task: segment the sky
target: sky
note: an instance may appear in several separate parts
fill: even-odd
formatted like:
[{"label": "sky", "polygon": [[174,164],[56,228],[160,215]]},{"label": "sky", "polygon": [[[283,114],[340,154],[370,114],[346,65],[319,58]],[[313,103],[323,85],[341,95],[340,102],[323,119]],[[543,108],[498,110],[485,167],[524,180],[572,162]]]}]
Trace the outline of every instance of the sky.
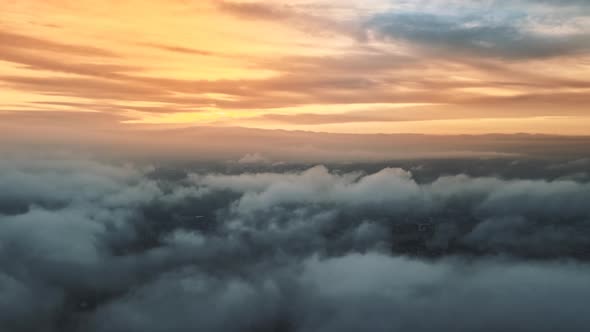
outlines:
[{"label": "sky", "polygon": [[590,2],[583,0],[518,0],[512,1],[478,0],[339,0],[222,1],[218,0],[76,0],[21,0],[0,2],[0,119],[22,128],[41,122],[88,129],[107,127],[130,128],[161,128],[199,126],[240,127],[343,133],[412,133],[435,134],[534,133],[590,136]]}]

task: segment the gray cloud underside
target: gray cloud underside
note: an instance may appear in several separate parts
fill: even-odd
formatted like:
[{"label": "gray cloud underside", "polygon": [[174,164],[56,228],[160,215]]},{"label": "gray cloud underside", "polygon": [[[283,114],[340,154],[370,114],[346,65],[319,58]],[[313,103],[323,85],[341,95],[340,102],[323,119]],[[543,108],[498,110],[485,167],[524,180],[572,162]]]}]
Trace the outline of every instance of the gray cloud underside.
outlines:
[{"label": "gray cloud underside", "polygon": [[455,54],[463,52],[468,55],[477,55],[483,57],[496,57],[508,59],[522,59],[541,58],[586,53],[590,48],[590,34],[588,30],[567,35],[550,35],[527,31],[522,25],[521,18],[515,19],[491,20],[485,16],[449,16],[420,13],[396,13],[377,15],[368,23],[368,27],[374,29],[383,37],[387,39],[404,41],[416,44],[431,50],[441,50]]},{"label": "gray cloud underside", "polygon": [[[299,24],[311,31],[319,31],[330,27],[333,32],[349,34],[361,42],[368,39],[366,30],[375,31],[379,37],[395,41],[402,41],[419,46],[431,51],[443,51],[457,57],[464,55],[519,60],[533,59],[581,54],[586,54],[590,49],[590,31],[588,26],[578,26],[582,31],[564,35],[554,35],[532,31],[525,25],[533,22],[546,24],[550,22],[553,27],[561,27],[569,23],[576,17],[584,17],[590,14],[590,2],[583,0],[520,0],[507,4],[503,1],[467,1],[448,4],[444,2],[416,3],[397,3],[402,8],[413,8],[417,11],[398,10],[363,18],[365,31],[348,21],[348,30],[326,18],[313,15],[295,6],[281,6],[260,2],[244,2],[222,1],[218,5],[221,10],[247,19],[260,19],[281,22],[296,18]],[[446,14],[430,13],[425,9],[433,6]]]},{"label": "gray cloud underside", "polygon": [[[411,172],[390,167],[372,173],[332,171],[320,166],[298,171],[219,174],[212,171],[189,173],[161,173],[148,166],[100,162],[64,155],[59,158],[13,158],[0,162],[0,325],[8,331],[267,331],[499,331],[586,331],[590,323],[587,299],[590,294],[590,268],[583,252],[589,248],[590,183],[571,180],[505,180],[494,177],[444,176],[429,182],[417,183]],[[432,260],[404,257],[391,252],[393,225],[404,221],[419,222],[429,220],[441,226],[427,245],[453,252],[445,258]],[[588,164],[584,159],[554,165],[553,169],[577,169]]]}]

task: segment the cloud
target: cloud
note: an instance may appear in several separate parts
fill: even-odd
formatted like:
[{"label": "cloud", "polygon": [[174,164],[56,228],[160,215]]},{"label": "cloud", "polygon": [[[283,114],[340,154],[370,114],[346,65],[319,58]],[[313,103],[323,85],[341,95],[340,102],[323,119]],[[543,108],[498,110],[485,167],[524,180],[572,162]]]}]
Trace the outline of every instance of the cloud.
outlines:
[{"label": "cloud", "polygon": [[[183,79],[170,75],[195,63],[167,61],[169,53],[197,55],[199,61],[222,55],[182,43],[177,37],[196,29],[186,17],[163,22],[154,19],[187,12],[187,7],[145,7],[156,14],[150,24],[167,30],[122,29],[139,23],[134,7],[128,22],[124,15],[75,22],[70,25],[100,28],[86,31],[63,30],[73,40],[87,40],[90,35],[133,58],[128,59],[102,48],[0,31],[0,60],[11,63],[0,79],[3,88],[28,102],[0,116],[0,326],[9,332],[151,331],[302,331],[587,331],[590,321],[587,299],[590,294],[590,183],[589,138],[533,135],[440,136],[330,134],[205,127],[149,131],[115,124],[135,116],[218,110],[269,111],[256,119],[293,124],[322,124],[491,117],[580,116],[587,114],[589,84],[577,70],[588,49],[588,30],[582,19],[587,1],[527,1],[531,14],[512,14],[493,6],[489,12],[445,8],[474,2],[457,1],[399,2],[400,11],[379,13],[366,23],[378,38],[370,40],[358,23],[303,6],[247,2],[219,2],[218,9],[241,20],[235,23],[212,17],[213,27],[198,32],[210,38],[223,29],[224,36],[237,35],[234,41],[222,39],[223,48],[237,49],[237,39],[264,39],[247,51],[270,48],[267,58],[234,56],[222,72],[273,72],[271,77],[209,80],[206,75]],[[279,49],[245,21],[292,26],[313,35],[311,47],[299,45],[309,40],[282,40],[295,50]],[[390,111],[319,113],[327,105],[365,104],[371,107],[382,104],[426,103],[447,105],[421,114],[415,108],[402,116]],[[177,42],[145,44],[117,39],[149,33],[173,38]],[[276,109],[306,106],[318,111],[289,115]],[[9,11],[8,22],[20,22],[25,13]],[[422,13],[403,12],[403,5],[426,7]],[[46,17],[68,17],[64,12],[47,12]],[[513,7],[517,5],[491,1],[484,3]],[[142,52],[158,49],[156,59]],[[432,3],[442,10],[429,12]]]},{"label": "cloud", "polygon": [[[501,118],[523,126],[523,117],[571,116],[570,125],[575,126],[584,115],[588,85],[582,63],[588,50],[588,29],[582,1],[521,1],[507,4],[496,1],[373,2],[363,5],[352,2],[332,3],[238,1],[176,2],[170,4],[159,1],[144,8],[156,20],[130,21],[137,14],[132,6],[122,5],[128,9],[97,16],[90,5],[77,7],[46,5],[47,17],[28,28],[20,25],[19,17],[27,17],[28,6],[11,6],[10,15],[0,32],[0,60],[6,62],[0,81],[16,109],[37,108],[39,102],[54,102],[56,98],[68,104],[53,104],[52,109],[63,111],[78,107],[104,113],[120,113],[151,123],[173,122],[228,123],[239,125],[256,116],[260,127],[288,125],[321,131],[334,124],[363,125],[377,121]],[[372,111],[384,104],[398,105],[406,103],[433,104],[428,115],[409,108],[400,115],[352,114],[348,112],[353,104],[364,104],[363,109]],[[184,33],[190,30],[208,36],[223,36],[223,42],[203,43],[200,37]],[[171,29],[146,34],[143,23]],[[180,14],[183,24],[169,24],[165,18]],[[71,17],[85,28],[62,22],[65,17]],[[280,28],[281,34],[265,34],[258,30]],[[324,110],[342,108],[338,117]],[[111,20],[131,23],[120,25],[109,24]],[[420,129],[424,123],[406,124]],[[289,34],[293,40],[285,41],[283,32]],[[68,40],[58,38],[59,34],[69,35]],[[97,24],[84,24],[88,20],[95,20]],[[210,70],[218,65],[225,70]],[[223,30],[215,23],[223,21]],[[199,19],[203,15],[215,19]],[[383,124],[393,129],[395,124]]]},{"label": "cloud", "polygon": [[[525,330],[531,329],[550,330],[549,326],[558,326],[567,320],[567,329],[578,330],[584,323],[560,309],[558,305],[542,300],[541,294],[535,292],[544,287],[538,287],[547,282],[551,284],[564,278],[572,282],[573,288],[566,287],[560,290],[569,295],[567,304],[580,305],[582,297],[570,297],[583,282],[577,272],[584,274],[575,267],[568,272],[560,269],[553,271],[547,266],[521,266],[495,263],[472,266],[461,272],[460,263],[446,262],[431,265],[413,261],[407,261],[376,255],[352,255],[341,258],[308,262],[303,278],[310,281],[318,294],[312,298],[315,304],[302,330],[313,329],[324,331],[355,331],[361,329],[376,331],[400,331],[408,329],[415,331],[434,331],[441,328],[447,330],[468,331],[474,328],[493,331],[499,329],[511,329],[515,326],[520,326]],[[544,312],[548,315],[546,320],[536,320],[538,312]],[[503,304],[518,309],[511,311],[503,309]],[[451,319],[460,313],[464,313],[459,320]],[[535,278],[533,273],[540,273],[543,277]],[[534,304],[535,299],[541,301],[539,305]],[[331,315],[322,315],[322,312],[331,312]],[[485,297],[488,301],[477,301]],[[540,311],[530,310],[533,306]]]},{"label": "cloud", "polygon": [[141,69],[137,67],[112,64],[102,64],[97,61],[96,62],[75,60],[69,61],[63,61],[55,57],[39,55],[8,48],[0,53],[0,59],[6,61],[24,65],[29,68],[46,71],[97,77],[102,78],[120,78],[123,72],[136,72]]},{"label": "cloud", "polygon": [[[109,63],[105,60],[113,61],[122,58],[115,53],[98,47],[63,43],[0,30],[0,60],[22,65],[29,69],[105,78],[115,79],[120,77],[124,73],[141,71],[140,67],[113,63]],[[69,59],[64,62],[64,58]]]},{"label": "cloud", "polygon": [[463,54],[485,57],[495,57],[507,59],[526,59],[543,58],[576,54],[586,54],[590,48],[587,31],[583,32],[557,36],[528,30],[523,25],[522,17],[494,19],[483,15],[466,16],[450,15],[440,15],[424,13],[394,13],[377,15],[369,21],[368,27],[375,30],[383,38],[395,41],[404,41],[431,50],[440,50],[453,54]]},{"label": "cloud", "polygon": [[588,7],[588,2],[584,0],[529,0],[529,2],[534,3],[539,3],[552,5],[563,6],[571,6]]},{"label": "cloud", "polygon": [[[390,109],[382,105],[383,110],[364,110],[334,113],[306,113],[280,114],[270,113],[246,119],[242,122],[256,122],[263,121],[273,123],[296,125],[312,125],[362,123],[412,122],[465,119],[482,119],[482,114],[473,112],[472,106],[483,104],[479,109],[486,108],[485,119],[495,119],[499,118],[512,119],[536,117],[542,114],[546,116],[558,116],[557,112],[542,107],[544,100],[550,102],[546,99],[561,99],[566,102],[579,103],[584,103],[587,97],[582,94],[570,94],[550,97],[544,96],[521,96],[514,98],[495,98],[483,99],[466,102],[471,105],[460,105],[431,104],[417,105],[391,104]],[[583,116],[585,111],[574,106],[558,114],[563,115],[567,112],[573,116]],[[513,105],[519,104],[524,108],[516,112],[500,107],[509,103]],[[531,108],[532,104],[540,105],[540,108]],[[362,106],[368,108],[381,108],[377,106]]]},{"label": "cloud", "polygon": [[[106,126],[113,128],[117,126],[119,122],[130,119],[129,118],[115,114],[87,111],[57,111],[41,110],[37,111],[23,110],[16,110],[12,111],[0,111],[0,119],[8,123],[16,125],[24,123],[31,127],[38,125],[82,126],[90,122],[95,126],[95,128]],[[73,107],[79,107],[90,111],[94,105],[74,104]]]},{"label": "cloud", "polygon": [[289,6],[277,6],[254,2],[239,2],[219,1],[218,5],[221,10],[229,12],[238,15],[252,18],[267,19],[278,19],[291,17],[292,13]]},{"label": "cloud", "polygon": [[[248,62],[258,69],[275,71],[276,75],[262,79],[222,79],[218,80],[182,79],[147,74],[145,68],[132,65],[117,57],[106,62],[100,52],[64,49],[61,56],[43,48],[43,42],[35,39],[26,43],[11,42],[7,36],[7,43],[1,46],[0,58],[13,63],[23,65],[29,70],[45,72],[42,76],[5,74],[0,79],[8,88],[38,95],[33,104],[27,103],[26,107],[35,107],[49,96],[83,98],[86,103],[66,101],[67,105],[52,104],[56,108],[77,107],[101,112],[128,113],[135,118],[152,117],[156,112],[162,116],[171,114],[209,112],[212,107],[227,110],[268,110],[268,115],[257,118],[263,122],[276,122],[300,125],[314,125],[371,121],[427,120],[489,117],[508,118],[534,116],[578,116],[585,114],[582,106],[588,99],[584,90],[589,83],[579,79],[565,78],[525,68],[507,68],[505,64],[466,57],[458,58],[450,54],[434,58],[430,55],[413,56],[402,52],[366,45],[355,45],[335,54],[325,55],[290,55],[271,58],[253,58]],[[306,112],[290,117],[275,114],[276,109],[309,106],[319,110],[322,105],[337,105],[364,104],[371,110],[383,104],[396,105],[402,103],[431,103],[433,111],[427,114],[410,108],[399,114],[361,114],[342,111],[338,119],[334,115]],[[431,38],[430,33],[443,34],[444,29],[437,28],[435,32],[429,23],[420,28],[411,25],[432,19],[426,14],[413,18],[408,14],[400,14],[390,22],[386,13],[371,20],[376,29],[386,28],[388,24],[402,24],[406,28],[393,30],[403,34],[417,33],[425,39]],[[440,21],[452,34],[467,35],[456,43],[471,42],[472,27],[468,32],[462,31],[461,21],[452,17],[432,16],[434,22]],[[206,50],[156,43],[142,43],[141,45],[171,52],[209,56],[220,56]],[[426,47],[461,49],[461,45],[437,37]],[[448,70],[469,77],[478,77],[477,80],[449,80]],[[508,95],[488,95],[489,87],[507,91]],[[551,107],[558,102],[568,104],[567,109]],[[501,39],[501,35],[493,31],[490,36]],[[518,41],[528,49],[533,49],[523,41]],[[32,56],[32,49],[43,51]],[[415,74],[427,70],[428,76]],[[477,51],[489,52],[476,45]],[[138,106],[146,103],[155,104],[154,106]]]},{"label": "cloud", "polygon": [[180,53],[205,56],[211,56],[216,55],[215,53],[210,51],[198,49],[182,46],[175,46],[159,44],[149,43],[145,43],[142,45],[146,46],[166,51]]},{"label": "cloud", "polygon": [[[251,224],[262,225],[259,216],[268,216],[270,225],[291,225],[293,219],[319,217],[316,231],[302,227],[308,234],[327,229],[336,229],[338,221],[343,222],[343,233],[364,227],[363,220],[373,220],[379,228],[389,228],[394,224],[410,220],[418,223],[424,220],[433,220],[441,232],[435,236],[431,244],[441,250],[456,250],[459,242],[462,251],[500,253],[539,257],[550,257],[564,255],[585,255],[590,244],[580,236],[588,227],[585,220],[590,214],[583,201],[590,190],[586,184],[562,180],[552,182],[515,180],[507,181],[491,178],[471,178],[464,176],[442,177],[429,184],[419,185],[412,177],[411,173],[397,169],[385,169],[374,174],[365,175],[357,173],[338,175],[330,173],[325,167],[315,167],[301,173],[277,174],[262,174],[194,177],[192,181],[219,190],[230,190],[241,194],[241,198],[231,207],[230,214],[236,227],[247,227]],[[352,238],[343,235],[331,240],[333,245],[342,247],[353,246]],[[385,232],[373,239],[374,244],[390,241],[389,234]],[[341,215],[358,218],[356,222],[346,225]],[[448,234],[449,227],[456,230]],[[310,238],[311,244],[316,239]]]},{"label": "cloud", "polygon": [[[545,179],[564,161],[536,162],[543,172],[538,180],[506,179],[494,176],[496,162],[490,161],[482,176],[450,175],[446,164],[419,160],[422,166],[412,171],[355,164],[338,167],[281,165],[281,171],[259,172],[252,165],[199,163],[189,166],[155,167],[143,162],[129,163],[62,153],[55,155],[46,153],[31,155],[9,155],[0,162],[0,291],[0,324],[11,331],[186,331],[190,330],[229,331],[434,331],[444,328],[461,331],[490,330],[553,331],[557,326],[568,331],[585,331],[590,316],[578,314],[585,309],[590,271],[587,234],[590,209],[584,200],[590,193],[589,182]],[[441,257],[397,251],[394,225],[402,223],[434,223],[435,232],[424,244],[427,250],[444,253]],[[481,160],[473,159],[449,163],[473,172],[482,172]],[[572,173],[587,164],[573,162]],[[422,178],[430,169],[435,179]]]},{"label": "cloud", "polygon": [[322,11],[313,11],[314,7],[309,5],[285,4],[272,4],[265,2],[247,2],[225,1],[218,1],[217,6],[223,12],[231,14],[244,19],[273,21],[279,23],[289,22],[300,30],[310,34],[327,34],[332,37],[336,37],[345,36],[361,42],[366,41],[366,36],[360,25],[357,21],[351,20],[336,19],[326,15],[322,15]]},{"label": "cloud", "polygon": [[[585,280],[588,270],[586,266],[565,266],[557,264],[538,264],[522,265],[510,263],[486,262],[473,265],[463,270],[460,262],[445,262],[430,264],[371,254],[328,259],[311,258],[301,263],[301,271],[271,271],[257,281],[211,278],[198,271],[190,270],[165,276],[147,285],[120,302],[116,302],[99,311],[90,326],[92,331],[164,331],[172,329],[182,331],[195,328],[211,331],[271,331],[276,330],[299,331],[356,331],[360,329],[375,331],[403,331],[407,328],[417,331],[436,331],[442,327],[459,331],[511,329],[517,327],[524,331],[549,331],[557,327],[566,328],[570,331],[583,331],[588,321],[585,315],[581,316],[571,309],[583,307],[588,294]],[[545,301],[546,297],[563,301]],[[211,309],[211,301],[215,302],[215,310]],[[506,311],[506,307],[518,309]],[[228,314],[234,318],[227,320]]]},{"label": "cloud", "polygon": [[15,49],[32,50],[57,53],[58,54],[62,53],[94,57],[94,56],[109,57],[117,57],[113,52],[92,46],[68,44],[21,34],[0,30],[0,49],[4,50]]},{"label": "cloud", "polygon": [[274,121],[282,123],[297,124],[319,124],[342,123],[375,122],[381,122],[396,121],[390,117],[385,116],[381,113],[376,116],[370,116],[373,114],[363,114],[364,112],[353,112],[349,113],[329,114],[303,113],[290,115],[282,114],[267,114],[260,117],[262,119]]}]

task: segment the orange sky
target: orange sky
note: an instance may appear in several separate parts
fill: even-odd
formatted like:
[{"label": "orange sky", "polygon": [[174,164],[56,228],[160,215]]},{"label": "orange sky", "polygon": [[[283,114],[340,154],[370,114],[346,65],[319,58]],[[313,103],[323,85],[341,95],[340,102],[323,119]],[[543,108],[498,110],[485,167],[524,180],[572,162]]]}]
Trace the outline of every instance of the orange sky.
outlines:
[{"label": "orange sky", "polygon": [[261,1],[167,0],[21,0],[0,2],[0,114],[10,115],[9,121],[28,121],[33,116],[58,117],[75,125],[94,126],[79,112],[99,113],[104,122],[169,126],[209,125],[359,133],[501,133],[524,132],[590,135],[590,5],[581,1],[519,0],[512,2],[482,1],[297,0]]}]

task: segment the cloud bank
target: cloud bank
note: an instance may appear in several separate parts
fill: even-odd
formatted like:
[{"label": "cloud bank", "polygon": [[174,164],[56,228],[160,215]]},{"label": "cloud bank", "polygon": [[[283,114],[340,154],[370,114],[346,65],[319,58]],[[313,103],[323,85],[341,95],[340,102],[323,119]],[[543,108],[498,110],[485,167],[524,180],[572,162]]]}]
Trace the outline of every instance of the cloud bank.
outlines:
[{"label": "cloud bank", "polygon": [[[504,179],[490,175],[475,177],[462,174],[439,176],[430,181],[416,180],[419,169],[382,168],[373,170],[297,166],[277,172],[258,171],[250,164],[230,173],[211,167],[161,169],[142,164],[130,164],[61,156],[57,158],[11,158],[0,162],[0,325],[8,331],[255,331],[423,331],[454,330],[585,331],[590,324],[586,301],[590,293],[590,242],[587,236],[590,225],[590,182],[568,179],[540,180]],[[435,231],[423,240],[421,251],[406,250],[396,231],[399,224],[432,224]],[[557,169],[584,167],[584,160],[552,165]]]}]

